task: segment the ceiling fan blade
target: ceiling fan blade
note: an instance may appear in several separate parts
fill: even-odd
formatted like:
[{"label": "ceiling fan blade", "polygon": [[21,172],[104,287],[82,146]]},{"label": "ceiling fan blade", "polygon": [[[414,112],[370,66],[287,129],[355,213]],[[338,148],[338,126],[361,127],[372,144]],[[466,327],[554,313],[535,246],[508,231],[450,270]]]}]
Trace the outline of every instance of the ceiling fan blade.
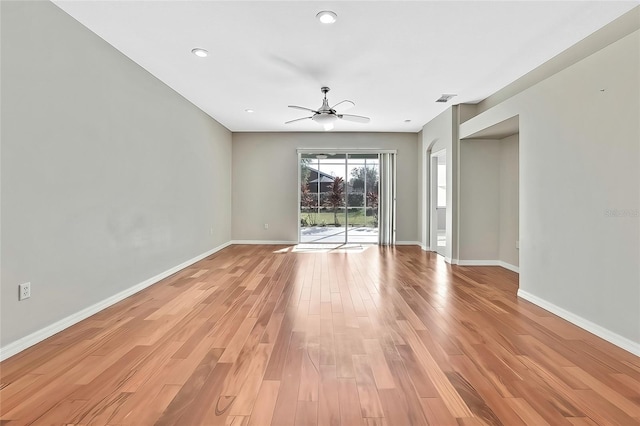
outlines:
[{"label": "ceiling fan blade", "polygon": [[340,102],[331,107],[331,109],[336,110],[345,111],[355,106],[355,103],[349,100],[344,100]]},{"label": "ceiling fan blade", "polygon": [[318,114],[316,113],[320,113],[318,111],[308,108],[299,106],[291,105],[288,106],[288,107],[296,109],[298,109],[312,112]]},{"label": "ceiling fan blade", "polygon": [[288,121],[283,124],[287,124],[295,122],[305,120],[313,118],[311,117],[303,117],[305,118],[301,118]]},{"label": "ceiling fan blade", "polygon": [[363,123],[369,123],[371,118],[362,116],[346,114],[338,114],[337,116],[341,119],[354,122]]}]

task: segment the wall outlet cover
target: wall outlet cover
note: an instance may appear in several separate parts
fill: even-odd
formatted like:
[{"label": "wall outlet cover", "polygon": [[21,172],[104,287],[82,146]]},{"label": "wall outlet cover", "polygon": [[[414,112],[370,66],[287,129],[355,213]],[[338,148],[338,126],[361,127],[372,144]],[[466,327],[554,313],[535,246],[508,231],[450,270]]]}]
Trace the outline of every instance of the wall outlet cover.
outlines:
[{"label": "wall outlet cover", "polygon": [[30,298],[31,294],[30,286],[30,282],[28,282],[19,285],[19,301],[24,300]]}]

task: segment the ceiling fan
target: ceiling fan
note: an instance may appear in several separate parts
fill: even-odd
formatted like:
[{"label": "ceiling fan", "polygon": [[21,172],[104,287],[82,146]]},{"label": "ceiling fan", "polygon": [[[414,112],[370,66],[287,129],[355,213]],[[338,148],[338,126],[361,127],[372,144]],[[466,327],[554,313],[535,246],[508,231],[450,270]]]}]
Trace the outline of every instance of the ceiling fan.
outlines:
[{"label": "ceiling fan", "polygon": [[328,87],[322,87],[321,91],[324,95],[322,106],[317,110],[312,109],[299,106],[290,105],[288,107],[303,110],[313,112],[313,116],[291,120],[284,123],[287,124],[299,121],[310,119],[324,126],[324,130],[331,130],[334,126],[334,122],[339,119],[361,123],[368,123],[370,118],[362,116],[338,113],[337,109],[342,110],[340,111],[356,106],[353,102],[348,100],[344,100],[329,108],[328,100],[326,95],[330,88]]}]

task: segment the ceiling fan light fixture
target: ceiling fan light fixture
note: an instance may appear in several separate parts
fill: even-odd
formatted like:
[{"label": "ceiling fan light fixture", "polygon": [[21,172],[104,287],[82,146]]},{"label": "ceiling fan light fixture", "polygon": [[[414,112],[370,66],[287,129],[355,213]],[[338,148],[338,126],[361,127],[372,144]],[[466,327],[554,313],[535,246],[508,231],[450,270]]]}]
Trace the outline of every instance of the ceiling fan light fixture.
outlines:
[{"label": "ceiling fan light fixture", "polygon": [[313,121],[318,122],[316,123],[322,124],[333,123],[336,119],[337,121],[337,116],[333,114],[317,114],[312,117]]},{"label": "ceiling fan light fixture", "polygon": [[195,48],[191,50],[191,54],[192,53],[197,56],[203,58],[208,56],[208,51],[204,49],[200,48]]},{"label": "ceiling fan light fixture", "polygon": [[337,15],[335,12],[331,11],[320,11],[316,16],[316,17],[321,23],[326,24],[331,24],[335,23],[337,19]]},{"label": "ceiling fan light fixture", "polygon": [[338,118],[335,114],[331,114],[324,113],[320,114],[315,114],[312,118],[312,120],[319,124],[323,125],[323,126],[325,130],[329,130],[333,129],[334,123]]}]

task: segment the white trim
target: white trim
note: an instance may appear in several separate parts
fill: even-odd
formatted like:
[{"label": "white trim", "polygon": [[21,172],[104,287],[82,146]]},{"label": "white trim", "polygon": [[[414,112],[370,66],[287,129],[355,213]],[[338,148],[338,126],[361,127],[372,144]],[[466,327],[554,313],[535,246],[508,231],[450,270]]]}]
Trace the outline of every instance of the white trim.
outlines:
[{"label": "white trim", "polygon": [[500,260],[459,260],[457,264],[461,266],[499,266],[514,272],[519,273],[519,267],[505,262]]},{"label": "white trim", "polygon": [[430,246],[427,246],[423,244],[419,244],[422,250],[425,251],[431,251],[431,250]]},{"label": "white trim", "polygon": [[498,261],[498,266],[500,266],[504,268],[519,274],[519,266],[516,266],[503,261]]},{"label": "white trim", "polygon": [[182,263],[144,281],[79,311],[37,331],[4,346],[0,348],[0,362],[34,345],[83,320],[109,307],[179,271],[229,246],[232,242],[228,242],[221,245]]},{"label": "white trim", "polygon": [[422,248],[422,244],[420,242],[414,241],[396,241],[395,244],[396,245],[408,246],[411,245],[421,246]]},{"label": "white trim", "polygon": [[461,266],[499,266],[498,263],[500,261],[494,260],[458,260],[457,264]]},{"label": "white trim", "polygon": [[534,304],[560,317],[585,330],[637,356],[640,356],[640,343],[631,340],[594,323],[543,299],[538,297],[519,288],[517,296]]},{"label": "white trim", "polygon": [[235,245],[295,245],[300,244],[296,241],[289,241],[267,240],[232,240],[230,244]]},{"label": "white trim", "polygon": [[[302,189],[301,172],[302,174],[301,160],[302,160],[300,151],[298,149],[297,156],[297,163],[296,167],[298,171],[297,172],[297,205],[296,209],[297,213],[297,237],[299,241],[301,238],[301,215],[302,217],[301,208],[301,193]],[[318,179],[320,179],[320,175],[318,174]],[[321,183],[318,183],[318,189]],[[319,169],[318,173],[320,173]]]}]

